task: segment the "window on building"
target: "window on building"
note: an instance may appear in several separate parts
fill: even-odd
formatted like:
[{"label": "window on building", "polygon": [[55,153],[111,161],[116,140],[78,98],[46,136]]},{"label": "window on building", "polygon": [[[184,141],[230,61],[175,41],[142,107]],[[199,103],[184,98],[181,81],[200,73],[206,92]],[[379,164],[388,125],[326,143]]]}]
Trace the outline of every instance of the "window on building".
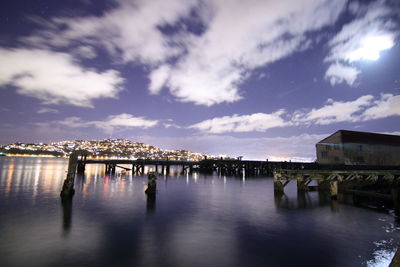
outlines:
[{"label": "window on building", "polygon": [[331,150],[331,146],[329,145],[327,145],[325,146],[326,150]]},{"label": "window on building", "polygon": [[328,156],[328,152],[326,151],[321,151],[321,157],[323,158],[327,158]]}]

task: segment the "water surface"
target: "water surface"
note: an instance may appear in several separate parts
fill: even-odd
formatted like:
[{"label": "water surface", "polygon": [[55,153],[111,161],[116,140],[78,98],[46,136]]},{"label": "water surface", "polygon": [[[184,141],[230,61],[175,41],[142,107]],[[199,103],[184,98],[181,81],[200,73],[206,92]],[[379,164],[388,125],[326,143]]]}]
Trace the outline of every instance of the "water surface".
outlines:
[{"label": "water surface", "polygon": [[100,165],[87,166],[85,177],[76,177],[75,187],[76,192],[72,200],[62,203],[59,195],[67,168],[67,159],[0,157],[0,266],[233,266],[386,266],[399,242],[399,227],[390,211],[382,211],[331,202],[325,195],[314,192],[297,195],[295,184],[289,184],[284,196],[274,196],[272,179],[268,177],[253,178],[195,174],[187,175],[176,172],[168,176],[158,175],[158,191],[155,199],[148,199],[144,193],[147,177],[133,176],[128,172],[119,172],[114,176],[104,176],[104,167]]}]

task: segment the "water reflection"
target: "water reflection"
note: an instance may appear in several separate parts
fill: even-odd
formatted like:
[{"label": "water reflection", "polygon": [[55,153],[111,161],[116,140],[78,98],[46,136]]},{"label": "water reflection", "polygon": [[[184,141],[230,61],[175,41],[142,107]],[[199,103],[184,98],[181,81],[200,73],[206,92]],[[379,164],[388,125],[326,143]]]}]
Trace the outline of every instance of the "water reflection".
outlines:
[{"label": "water reflection", "polygon": [[72,208],[73,200],[72,202],[73,197],[71,196],[64,196],[66,197],[61,197],[62,208],[63,212],[63,217],[62,224],[63,232],[64,236],[67,236],[70,231],[72,223]]},{"label": "water reflection", "polygon": [[[287,210],[296,209],[309,209],[313,208],[326,206],[331,205],[333,201],[331,199],[329,193],[324,191],[316,192],[298,191],[295,199],[293,196],[290,197],[284,193],[280,192],[274,192],[274,197],[275,205],[277,209],[289,209]],[[337,210],[336,206],[340,203],[336,200],[335,207],[331,210]]]},{"label": "water reflection", "polygon": [[156,208],[156,194],[147,194],[146,208],[148,213],[154,213]]},{"label": "water reflection", "polygon": [[0,241],[0,266],[54,266],[61,265],[78,266],[82,265],[93,266],[105,265],[114,266],[282,266],[356,266],[365,265],[369,262],[380,262],[374,258],[377,251],[392,251],[399,243],[399,226],[392,215],[356,207],[331,200],[328,192],[297,192],[294,184],[285,189],[286,194],[273,194],[273,183],[271,178],[236,178],[225,176],[182,173],[171,168],[170,175],[157,184],[157,195],[145,195],[144,190],[147,183],[147,176],[118,171],[115,175],[104,175],[104,167],[100,165],[88,165],[85,175],[76,177],[74,198],[60,200],[59,195],[65,175],[67,161],[56,159],[11,159],[1,160],[0,181],[0,230],[2,234]]}]

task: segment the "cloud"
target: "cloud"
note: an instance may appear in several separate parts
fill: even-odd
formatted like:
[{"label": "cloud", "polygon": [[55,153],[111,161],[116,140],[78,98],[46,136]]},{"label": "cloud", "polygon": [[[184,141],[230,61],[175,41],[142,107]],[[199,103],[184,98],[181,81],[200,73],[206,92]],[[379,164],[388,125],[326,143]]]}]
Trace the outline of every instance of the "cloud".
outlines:
[{"label": "cloud", "polygon": [[101,98],[116,98],[121,89],[123,78],[120,77],[120,73],[114,70],[110,70],[99,73],[92,69],[85,68],[77,64],[69,54],[36,49],[32,50],[26,49],[0,49],[0,86],[12,85],[17,88],[17,93],[22,95],[36,98],[42,101],[43,104],[65,104],[83,107],[93,107],[93,100]]},{"label": "cloud", "polygon": [[382,94],[380,99],[376,100],[370,108],[366,109],[362,115],[363,120],[370,120],[384,118],[392,116],[399,116],[400,114],[400,95],[386,94]]},{"label": "cloud", "polygon": [[354,14],[356,18],[343,26],[341,30],[329,41],[330,52],[324,61],[332,63],[326,72],[325,77],[330,80],[331,86],[344,82],[352,86],[361,72],[351,63],[363,60],[377,60],[380,56],[381,51],[389,49],[394,46],[394,41],[399,32],[395,30],[395,24],[390,18],[396,11],[385,4],[385,1],[375,1],[367,5],[353,4],[349,6],[350,11]]},{"label": "cloud", "polygon": [[268,129],[280,127],[298,126],[307,125],[328,125],[343,122],[355,122],[366,121],[390,117],[391,116],[400,116],[400,95],[387,94],[383,94],[379,97],[375,97],[371,95],[365,95],[351,101],[335,101],[332,99],[328,99],[323,107],[310,109],[299,109],[290,114],[283,110],[279,110],[273,113],[268,114],[264,113],[256,113],[248,115],[237,115],[218,117],[202,121],[189,126],[187,128],[195,129],[205,133],[218,134],[233,132],[266,132]]},{"label": "cloud", "polygon": [[[121,130],[133,128],[138,128],[145,129],[153,127],[157,125],[159,121],[157,120],[148,120],[143,117],[136,117],[130,114],[123,113],[118,115],[110,115],[105,119],[101,121],[85,121],[78,117],[69,117],[61,121],[54,121],[50,123],[50,124],[72,128],[78,128],[95,127],[104,131],[105,133],[110,134],[117,130]],[[42,125],[39,122],[38,126]],[[43,123],[47,125],[49,123]]]},{"label": "cloud", "polygon": [[157,70],[152,71],[149,77],[150,81],[149,90],[151,94],[158,94],[161,90],[162,88],[165,84],[168,79],[168,77],[170,74],[170,69],[167,65],[163,65],[156,69]]},{"label": "cloud", "polygon": [[96,58],[97,54],[95,50],[92,46],[79,46],[73,50],[74,54],[75,54],[80,57],[90,59]]},{"label": "cloud", "polygon": [[306,36],[307,32],[319,29],[334,22],[344,6],[345,1],[301,1],[295,5],[289,1],[207,1],[202,10],[206,30],[203,34],[193,36],[185,43],[187,53],[180,57],[175,64],[169,66],[170,70],[169,75],[164,84],[177,99],[183,102],[192,102],[196,104],[209,106],[225,102],[235,102],[242,99],[239,87],[249,77],[252,70],[272,63],[305,48],[308,44]]},{"label": "cloud", "polygon": [[309,124],[326,125],[334,123],[343,122],[355,122],[361,120],[360,112],[371,105],[374,98],[372,95],[364,95],[353,101],[333,101],[332,99],[328,99],[326,105],[320,108],[311,110],[306,112],[302,111],[296,111],[294,114],[292,119],[294,123],[299,124]]},{"label": "cloud", "polygon": [[137,61],[150,65],[162,62],[180,52],[181,49],[168,38],[165,37],[160,27],[175,24],[181,18],[187,16],[197,2],[194,0],[172,0],[168,1],[160,0],[154,0],[150,1],[142,0],[136,1],[120,0],[116,2],[116,8],[109,10],[98,16],[76,17],[57,17],[52,19],[46,23],[40,23],[47,28],[37,32],[33,35],[22,39],[26,43],[41,47],[48,47],[50,46],[61,47],[73,46],[78,42],[88,45],[101,45],[114,57],[118,57],[123,63]]},{"label": "cloud", "polygon": [[46,108],[42,107],[44,108],[40,108],[35,112],[39,114],[49,113],[53,113],[55,114],[60,112],[56,109],[50,108]]},{"label": "cloud", "polygon": [[260,113],[256,113],[249,115],[238,115],[219,117],[203,121],[189,126],[191,128],[199,130],[203,132],[212,133],[241,132],[252,132],[254,131],[263,132],[271,128],[288,126],[292,123],[285,121],[281,116],[285,114],[285,110],[279,110],[275,112],[270,114]]},{"label": "cloud", "polygon": [[299,51],[306,49],[310,44],[308,33],[333,24],[346,6],[346,0],[298,0],[294,6],[293,1],[265,1],[253,0],[249,1],[229,0],[165,0],[143,1],[118,0],[116,7],[99,16],[79,17],[56,17],[45,23],[41,22],[46,28],[28,37],[24,38],[23,42],[41,48],[57,47],[64,48],[83,44],[87,46],[102,45],[118,61],[123,63],[138,62],[145,64],[150,69],[149,78],[149,92],[156,95],[163,88],[168,88],[170,93],[179,101],[209,106],[225,102],[230,103],[242,99],[240,85],[248,79],[255,68],[265,66]]},{"label": "cloud", "polygon": [[330,65],[325,74],[325,78],[329,80],[332,86],[339,84],[345,81],[350,86],[354,84],[360,71],[356,68],[344,65],[339,63],[335,63],[335,64]]}]

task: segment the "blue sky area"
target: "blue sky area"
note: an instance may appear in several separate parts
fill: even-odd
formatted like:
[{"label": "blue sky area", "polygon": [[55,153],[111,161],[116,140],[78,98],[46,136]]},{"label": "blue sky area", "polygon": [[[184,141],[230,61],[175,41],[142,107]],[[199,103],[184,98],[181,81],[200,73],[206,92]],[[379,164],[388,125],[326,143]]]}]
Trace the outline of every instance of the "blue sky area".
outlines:
[{"label": "blue sky area", "polygon": [[3,0],[0,14],[0,143],[23,141],[45,142],[76,139],[125,138],[152,144],[165,149],[183,149],[220,155],[242,156],[246,159],[293,160],[315,160],[315,142],[340,129],[400,134],[400,28],[399,23],[400,5],[398,1],[290,0],[263,1],[215,0],[123,0],[111,1],[77,0],[73,1]]}]

